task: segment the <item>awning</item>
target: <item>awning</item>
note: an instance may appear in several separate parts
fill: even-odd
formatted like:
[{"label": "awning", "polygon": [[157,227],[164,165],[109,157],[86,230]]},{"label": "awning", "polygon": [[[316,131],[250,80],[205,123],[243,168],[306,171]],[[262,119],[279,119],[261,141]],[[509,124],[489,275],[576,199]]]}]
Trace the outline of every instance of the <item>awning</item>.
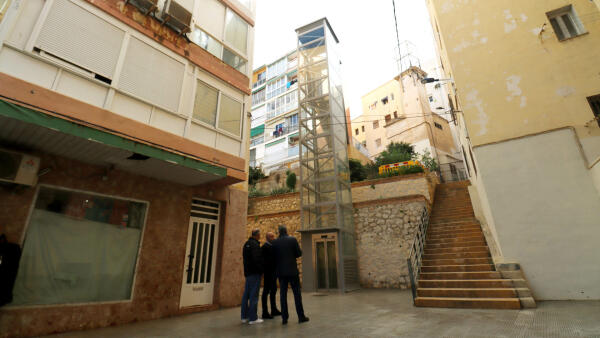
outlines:
[{"label": "awning", "polygon": [[227,176],[227,169],[200,161],[200,160],[146,144],[140,143],[121,136],[56,117],[6,101],[0,100],[0,143],[43,152],[69,158],[96,165],[105,165],[110,164],[118,169],[132,173],[190,186],[193,186],[219,180]]},{"label": "awning", "polygon": [[265,126],[263,123],[262,125],[252,128],[250,133],[250,137],[254,137],[264,133]]}]

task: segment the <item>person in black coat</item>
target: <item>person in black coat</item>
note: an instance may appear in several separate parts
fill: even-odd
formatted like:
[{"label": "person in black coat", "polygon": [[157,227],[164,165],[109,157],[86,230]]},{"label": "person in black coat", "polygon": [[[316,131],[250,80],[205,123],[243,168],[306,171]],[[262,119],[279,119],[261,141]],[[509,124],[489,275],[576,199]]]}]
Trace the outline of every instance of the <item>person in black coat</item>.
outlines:
[{"label": "person in black coat", "polygon": [[[266,241],[261,248],[264,262],[264,269],[262,301],[262,319],[271,319],[275,316],[281,315],[281,313],[276,307],[276,295],[277,287],[275,269],[275,256],[273,250],[272,243],[275,239],[275,235],[271,232],[267,232],[266,237]],[[270,314],[268,310],[268,298],[270,298],[271,310]]]},{"label": "person in black coat", "polygon": [[242,323],[256,324],[264,322],[263,320],[258,318],[257,314],[258,298],[260,285],[261,275],[263,273],[264,267],[263,259],[259,241],[260,237],[260,230],[256,229],[252,231],[252,235],[243,246],[243,258],[244,274],[246,279],[245,284],[241,307],[241,317]]},{"label": "person in black coat", "polygon": [[308,322],[309,318],[305,316],[303,308],[300,289],[299,274],[296,259],[303,255],[296,238],[288,235],[286,226],[279,226],[279,238],[273,242],[273,248],[275,253],[276,269],[276,273],[279,279],[280,287],[280,301],[282,317],[282,324],[287,324],[289,316],[287,304],[287,290],[290,284],[294,295],[295,308],[299,319],[299,323]]}]

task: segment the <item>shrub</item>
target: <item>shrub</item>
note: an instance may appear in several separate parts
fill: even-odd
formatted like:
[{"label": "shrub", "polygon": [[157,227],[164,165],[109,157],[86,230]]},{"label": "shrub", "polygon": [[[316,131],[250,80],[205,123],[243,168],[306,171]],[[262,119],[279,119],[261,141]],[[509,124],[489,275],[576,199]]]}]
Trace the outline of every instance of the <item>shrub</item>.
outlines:
[{"label": "shrub", "polygon": [[295,189],[297,178],[295,173],[288,171],[287,173],[286,184],[287,188],[291,191],[294,191]]},{"label": "shrub", "polygon": [[396,143],[397,142],[392,142],[387,145],[386,149],[379,154],[375,159],[375,165],[378,167],[385,164],[389,164],[407,161],[412,160],[416,155],[414,150],[414,146],[404,142]]},{"label": "shrub", "polygon": [[257,167],[249,167],[249,174],[248,181],[251,186],[254,186],[257,182],[259,180],[265,177],[266,177],[264,173],[261,168]]},{"label": "shrub", "polygon": [[367,173],[364,166],[362,164],[359,160],[355,159],[349,159],[350,178],[351,182],[364,181],[367,177]]},{"label": "shrub", "polygon": [[270,195],[274,195],[285,194],[293,191],[288,188],[289,187],[280,187],[271,190]]},{"label": "shrub", "polygon": [[262,191],[258,189],[254,186],[251,186],[249,190],[249,195],[248,195],[250,198],[255,197],[267,196],[268,195],[267,193]]},{"label": "shrub", "polygon": [[432,159],[430,152],[426,149],[423,154],[419,156],[422,164],[431,171],[437,171],[439,170],[439,166],[437,162],[433,157]]}]

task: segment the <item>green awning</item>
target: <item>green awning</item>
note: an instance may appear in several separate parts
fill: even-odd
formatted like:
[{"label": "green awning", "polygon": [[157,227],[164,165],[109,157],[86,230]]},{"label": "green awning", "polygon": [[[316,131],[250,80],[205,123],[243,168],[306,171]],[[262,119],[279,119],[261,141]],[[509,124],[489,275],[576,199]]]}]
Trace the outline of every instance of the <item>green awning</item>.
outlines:
[{"label": "green awning", "polygon": [[28,108],[8,102],[0,100],[0,115],[27,123],[43,127],[88,140],[129,151],[174,164],[223,177],[227,177],[227,169],[225,168],[206,163],[199,160],[145,144],[137,142],[121,136],[59,118]]},{"label": "green awning", "polygon": [[293,134],[288,136],[288,138],[297,137],[299,137],[299,132],[297,132]]},{"label": "green awning", "polygon": [[262,125],[252,128],[250,133],[250,137],[254,137],[264,133],[265,126],[263,123]]}]

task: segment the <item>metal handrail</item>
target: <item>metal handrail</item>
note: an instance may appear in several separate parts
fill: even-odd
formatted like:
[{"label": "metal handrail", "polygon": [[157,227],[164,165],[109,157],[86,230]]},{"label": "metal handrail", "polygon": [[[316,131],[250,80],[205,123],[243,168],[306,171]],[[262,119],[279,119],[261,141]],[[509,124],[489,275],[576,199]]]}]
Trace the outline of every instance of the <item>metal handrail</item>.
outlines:
[{"label": "metal handrail", "polygon": [[421,221],[418,227],[416,236],[407,259],[407,263],[411,285],[411,289],[413,298],[413,305],[417,294],[417,285],[420,272],[422,259],[425,243],[425,239],[429,222],[429,213],[426,205],[423,209],[421,216]]}]

